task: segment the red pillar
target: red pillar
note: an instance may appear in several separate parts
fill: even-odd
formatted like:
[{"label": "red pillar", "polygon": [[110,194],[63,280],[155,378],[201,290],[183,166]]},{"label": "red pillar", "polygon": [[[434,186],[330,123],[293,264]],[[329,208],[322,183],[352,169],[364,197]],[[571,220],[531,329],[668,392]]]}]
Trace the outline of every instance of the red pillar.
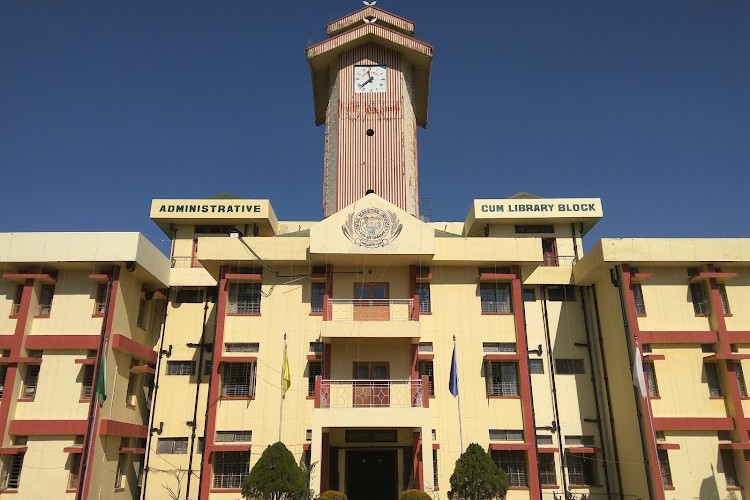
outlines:
[{"label": "red pillar", "polygon": [[423,489],[422,450],[422,443],[421,432],[417,431],[413,433],[413,467],[414,485],[415,489],[423,490]]},{"label": "red pillar", "polygon": [[330,436],[328,431],[322,431],[321,450],[321,465],[320,469],[321,473],[320,484],[320,491],[321,493],[329,489],[329,478],[330,456]]}]

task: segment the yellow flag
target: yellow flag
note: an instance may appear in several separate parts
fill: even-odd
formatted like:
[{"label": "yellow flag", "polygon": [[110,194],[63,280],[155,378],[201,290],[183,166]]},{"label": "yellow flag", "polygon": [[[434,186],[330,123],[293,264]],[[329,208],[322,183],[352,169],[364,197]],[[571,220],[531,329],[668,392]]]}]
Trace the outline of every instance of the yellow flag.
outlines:
[{"label": "yellow flag", "polygon": [[284,396],[289,389],[291,384],[291,380],[288,359],[287,354],[285,349],[284,357],[283,370],[283,390]]}]

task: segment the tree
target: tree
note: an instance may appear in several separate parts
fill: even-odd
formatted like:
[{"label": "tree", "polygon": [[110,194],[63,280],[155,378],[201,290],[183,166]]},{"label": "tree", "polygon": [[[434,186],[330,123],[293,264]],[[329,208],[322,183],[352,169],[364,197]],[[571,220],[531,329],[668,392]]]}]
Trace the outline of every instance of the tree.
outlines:
[{"label": "tree", "polygon": [[447,493],[450,500],[489,500],[504,499],[509,486],[507,474],[499,469],[494,463],[488,453],[483,450],[478,444],[472,443],[456,462],[454,471],[450,478],[451,490]]},{"label": "tree", "polygon": [[208,199],[241,199],[242,197],[232,192],[221,192],[208,197],[210,198]]},{"label": "tree", "polygon": [[264,449],[261,456],[244,481],[242,493],[245,498],[256,500],[300,500],[307,492],[306,482],[303,471],[297,465],[292,454],[280,441]]}]

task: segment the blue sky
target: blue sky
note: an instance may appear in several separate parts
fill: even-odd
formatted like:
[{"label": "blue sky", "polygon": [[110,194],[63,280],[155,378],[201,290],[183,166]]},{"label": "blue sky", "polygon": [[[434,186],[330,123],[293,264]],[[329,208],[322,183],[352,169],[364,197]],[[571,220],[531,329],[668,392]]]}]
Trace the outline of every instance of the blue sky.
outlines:
[{"label": "blue sky", "polygon": [[[601,237],[748,237],[747,213],[750,209],[750,4],[739,0],[634,0],[610,2],[600,0],[463,2],[379,1],[378,6],[416,22],[416,37],[435,46],[428,127],[419,134],[420,195],[432,198],[433,220],[463,220],[473,198],[507,197],[520,190],[548,197],[602,197],[606,217],[589,235],[589,244]],[[248,198],[269,198],[281,219],[312,220],[322,217],[323,127],[315,127],[309,71],[303,52],[307,44],[325,38],[325,23],[361,8],[361,2],[332,0],[268,1],[61,1],[5,0],[0,3],[0,211],[0,231],[141,231],[158,242],[166,238],[147,217],[152,197],[198,198],[229,190]]]}]

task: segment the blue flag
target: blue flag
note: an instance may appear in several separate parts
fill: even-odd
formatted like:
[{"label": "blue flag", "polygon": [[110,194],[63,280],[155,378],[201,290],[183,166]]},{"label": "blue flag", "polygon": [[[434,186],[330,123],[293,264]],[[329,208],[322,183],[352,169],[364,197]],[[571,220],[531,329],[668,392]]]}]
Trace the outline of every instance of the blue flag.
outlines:
[{"label": "blue flag", "polygon": [[457,369],[456,351],[455,344],[453,349],[451,368],[450,372],[449,389],[452,395],[455,397],[458,395],[458,383],[459,381]]}]

